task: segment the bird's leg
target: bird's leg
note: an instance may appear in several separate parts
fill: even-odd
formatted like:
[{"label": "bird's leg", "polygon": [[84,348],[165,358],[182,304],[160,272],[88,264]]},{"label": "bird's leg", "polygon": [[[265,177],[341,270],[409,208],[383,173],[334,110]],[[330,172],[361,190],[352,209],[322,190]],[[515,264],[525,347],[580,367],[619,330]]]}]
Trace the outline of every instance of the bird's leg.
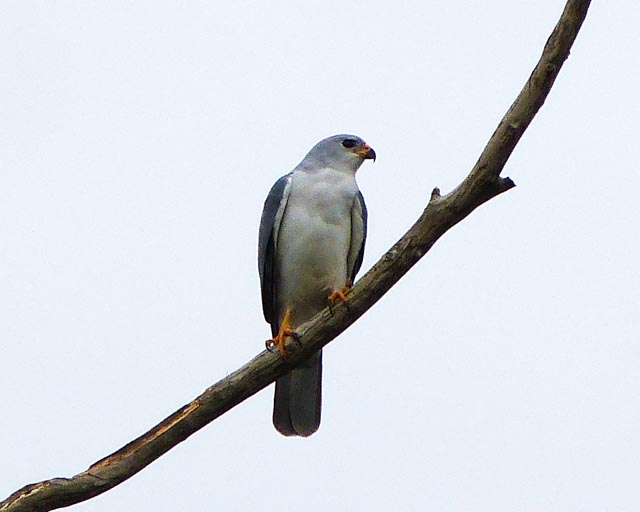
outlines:
[{"label": "bird's leg", "polygon": [[279,332],[274,338],[270,339],[265,342],[266,350],[272,351],[276,346],[281,356],[285,356],[286,354],[285,341],[287,336],[292,336],[297,339],[291,325],[290,316],[290,310],[287,310],[283,319],[280,325]]},{"label": "bird's leg", "polygon": [[[330,293],[328,297],[330,311],[332,305],[338,300],[348,305],[346,294],[352,286],[352,282],[350,278],[347,279],[344,286],[341,290],[335,290]],[[330,312],[333,314],[333,311]]]}]

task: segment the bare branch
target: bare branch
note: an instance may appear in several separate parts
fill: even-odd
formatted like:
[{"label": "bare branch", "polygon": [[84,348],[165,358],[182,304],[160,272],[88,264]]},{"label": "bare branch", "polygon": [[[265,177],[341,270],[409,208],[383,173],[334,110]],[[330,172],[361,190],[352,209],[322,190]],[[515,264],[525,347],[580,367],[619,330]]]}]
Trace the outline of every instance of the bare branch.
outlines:
[{"label": "bare branch", "polygon": [[542,56],[522,90],[497,127],[471,172],[459,186],[444,197],[435,188],[426,208],[416,223],[374,266],[349,293],[348,308],[342,303],[333,308],[333,315],[326,309],[298,330],[298,343],[288,339],[286,360],[265,350],[244,366],[212,386],[190,403],[177,411],[137,439],[72,478],[56,478],[25,486],[0,503],[0,511],[10,512],[27,511],[45,511],[72,505],[107,491],[132,476],[182,441],[233,407],[264,388],[311,354],[330,342],[359,318],[376,302],[422,257],[444,233],[485,202],[515,186],[509,178],[501,178],[500,174],[518,141],[545,100],[566,58],[582,24],[590,4],[590,0],[569,0],[561,17],[546,44]]}]

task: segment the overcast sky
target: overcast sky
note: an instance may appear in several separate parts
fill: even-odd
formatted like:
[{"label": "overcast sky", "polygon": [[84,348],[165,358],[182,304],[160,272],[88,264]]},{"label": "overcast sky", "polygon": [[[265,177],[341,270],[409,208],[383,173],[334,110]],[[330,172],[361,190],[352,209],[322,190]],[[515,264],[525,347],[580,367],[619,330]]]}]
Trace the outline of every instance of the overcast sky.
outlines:
[{"label": "overcast sky", "polygon": [[[369,235],[364,272],[417,220],[435,185],[448,192],[466,176],[500,119],[528,77],[564,5],[564,0],[469,2],[313,2],[37,2],[4,0],[0,5],[0,414],[0,500],[27,483],[76,473],[130,441],[259,352],[270,332],[261,311],[256,255],[258,220],[271,183],[295,166],[314,143],[328,135],[349,132],[362,136],[378,153],[377,163],[363,165],[357,176],[369,208]],[[397,286],[325,351],[323,422],[317,434],[307,439],[284,439],[271,427],[272,386],[245,402],[109,493],[74,507],[78,511],[262,510],[637,511],[640,506],[640,227],[638,149],[640,128],[637,9],[636,1],[596,2],[546,103],[518,145],[504,172],[519,186],[484,205],[447,234]]]}]

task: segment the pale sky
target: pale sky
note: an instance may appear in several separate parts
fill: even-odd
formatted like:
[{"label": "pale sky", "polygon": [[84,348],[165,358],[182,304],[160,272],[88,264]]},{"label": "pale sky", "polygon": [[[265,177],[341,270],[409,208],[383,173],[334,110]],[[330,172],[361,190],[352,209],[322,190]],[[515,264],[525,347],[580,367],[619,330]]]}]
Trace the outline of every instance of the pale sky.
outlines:
[{"label": "pale sky", "polygon": [[[264,199],[274,180],[294,167],[315,142],[334,133],[356,133],[376,149],[378,161],[362,167],[357,177],[369,208],[369,235],[363,268],[364,273],[417,219],[436,185],[446,194],[466,176],[498,122],[527,79],[563,7],[563,0],[472,2],[92,2],[37,2],[4,0],[0,5],[0,324],[2,347],[0,378],[0,500],[27,483],[76,474],[139,435],[261,351],[270,331],[262,316],[256,258],[258,222]],[[640,227],[638,145],[640,129],[637,2],[595,2],[553,90],[504,169],[519,186],[484,205],[446,235],[398,285],[325,351],[323,419],[319,432],[308,439],[284,439],[271,427],[272,386],[245,402],[112,491],[72,508],[76,511],[200,510],[323,511],[385,510],[490,511],[637,511],[640,506]]]}]

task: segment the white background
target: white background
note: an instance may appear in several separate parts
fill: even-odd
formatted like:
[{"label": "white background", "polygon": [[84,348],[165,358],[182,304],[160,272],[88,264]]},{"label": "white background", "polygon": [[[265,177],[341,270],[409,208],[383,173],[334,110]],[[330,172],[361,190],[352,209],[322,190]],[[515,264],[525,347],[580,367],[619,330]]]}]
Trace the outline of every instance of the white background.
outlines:
[{"label": "white background", "polygon": [[[262,317],[256,261],[257,230],[263,201],[274,180],[294,167],[317,140],[342,131],[360,135],[376,149],[379,161],[363,165],[357,177],[369,208],[369,237],[363,271],[369,268],[419,216],[435,185],[446,194],[466,176],[498,122],[526,80],[564,6],[563,0],[471,2],[156,2],[34,2],[4,0],[0,7],[0,500],[26,483],[77,473],[134,438],[259,352],[270,331]],[[638,134],[640,130],[637,5],[633,1],[595,2],[552,92],[505,167],[519,187],[489,202],[445,235],[425,258],[380,302],[325,351],[323,422],[319,433],[307,439],[284,439],[271,427],[271,387],[240,405],[116,489],[72,509],[80,511],[262,510],[635,511],[640,507],[640,282]]]}]

